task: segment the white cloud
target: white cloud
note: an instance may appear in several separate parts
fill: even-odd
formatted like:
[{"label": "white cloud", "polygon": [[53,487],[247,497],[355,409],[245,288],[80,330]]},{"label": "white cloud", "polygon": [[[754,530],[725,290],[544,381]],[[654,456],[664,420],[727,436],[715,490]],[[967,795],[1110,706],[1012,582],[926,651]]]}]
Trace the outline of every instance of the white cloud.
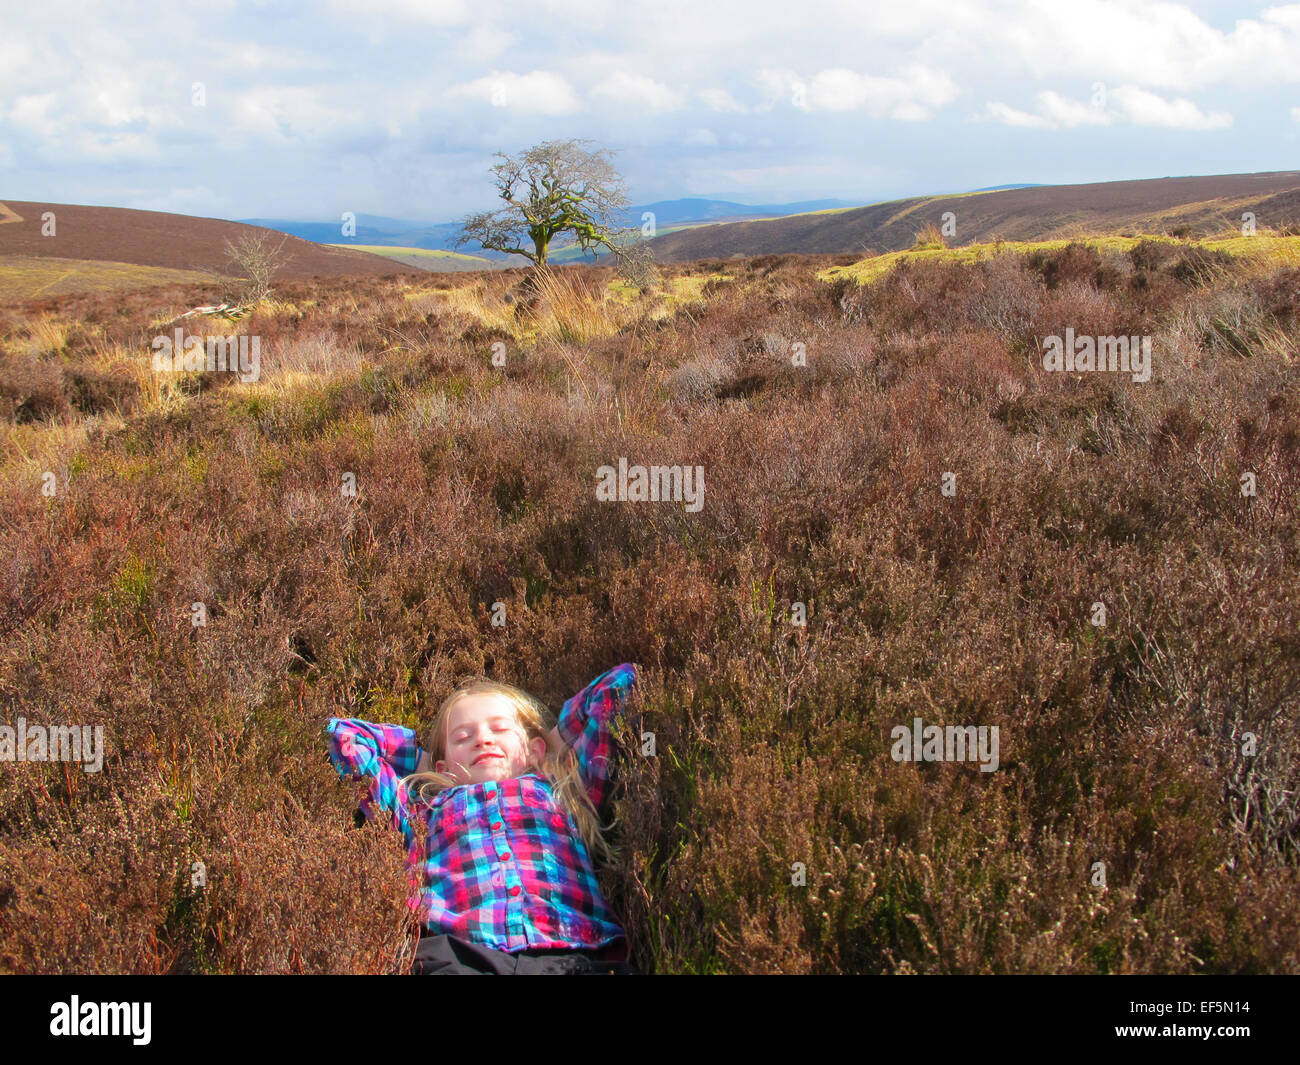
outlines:
[{"label": "white cloud", "polygon": [[81,114],[77,116],[83,122],[110,127],[143,126],[152,131],[175,127],[181,124],[171,107],[176,101],[165,91],[161,96],[148,76],[102,69],[86,74],[81,83],[66,93],[69,108],[79,102]]},{"label": "white cloud", "polygon": [[547,71],[536,70],[526,75],[518,75],[511,72],[497,72],[473,81],[454,86],[446,91],[445,96],[450,99],[468,99],[481,100],[495,107],[506,108],[522,112],[532,112],[555,115],[572,113],[581,109],[581,103],[566,79],[560,75]]},{"label": "white cloud", "polygon": [[1194,102],[1181,98],[1169,99],[1133,86],[1120,86],[1087,102],[1073,100],[1049,90],[1037,93],[1038,113],[1034,114],[1014,109],[1000,102],[989,102],[986,106],[986,117],[1010,126],[1055,129],[1085,126],[1110,126],[1122,121],[1132,126],[1204,131],[1228,128],[1233,124],[1232,114],[1221,111],[1202,111]]},{"label": "white cloud", "polygon": [[[586,136],[621,149],[630,187],[719,193],[744,180],[764,198],[907,193],[934,170],[934,144],[963,134],[953,103],[974,100],[978,118],[1025,130],[1105,131],[1114,156],[1061,155],[1050,175],[1035,169],[1036,156],[1006,157],[1005,140],[966,143],[942,165],[952,180],[983,182],[983,171],[1036,172],[1043,178],[1105,177],[1120,152],[1145,173],[1194,172],[1206,164],[1196,138],[1151,137],[1149,131],[1211,132],[1224,139],[1221,169],[1259,169],[1261,143],[1279,151],[1300,132],[1300,1],[1279,0],[916,0],[885,6],[853,0],[801,0],[796,23],[785,0],[658,0],[650,6],[608,0],[325,0],[314,7],[208,0],[199,8],[156,0],[125,6],[102,0],[42,0],[37,6],[9,5],[0,37],[0,142],[29,179],[96,194],[172,197],[175,190],[210,184],[213,152],[226,164],[216,193],[261,214],[274,202],[305,212],[347,195],[358,209],[397,212],[413,204],[437,218],[477,206],[490,153],[551,136]],[[930,136],[919,140],[892,123],[934,122]],[[207,85],[207,108],[190,107],[190,84]],[[1258,116],[1264,130],[1234,128],[1233,114]],[[156,42],[203,40],[202,56]],[[783,174],[778,167],[795,154],[812,168]],[[1104,82],[1104,106],[1092,106],[1089,86]],[[418,195],[403,192],[407,173],[418,176]],[[862,137],[864,119],[888,123]],[[879,172],[866,169],[878,155],[890,160]],[[713,152],[719,169],[696,169]]]},{"label": "white cloud", "polygon": [[244,133],[281,146],[322,140],[339,131],[359,126],[364,120],[364,115],[354,107],[340,108],[331,106],[326,100],[326,92],[320,87],[296,86],[269,86],[242,92],[235,97],[231,106],[225,134]]},{"label": "white cloud", "polygon": [[234,43],[224,50],[222,56],[223,65],[230,65],[248,71],[259,71],[282,72],[288,70],[300,70],[319,66],[319,61],[308,56],[281,48],[269,48],[255,42],[244,41]]},{"label": "white cloud", "polygon": [[1212,84],[1257,85],[1300,82],[1300,4],[1266,9],[1259,17],[1238,19],[1230,31],[1217,29],[1183,3],[1140,3],[1135,0],[1071,0],[1070,4],[1041,0],[1021,0],[996,14],[983,5],[974,5],[963,12],[961,33],[948,33],[943,42],[944,53],[953,56],[983,53],[995,57],[1006,70],[1024,70],[1037,77],[1075,76],[1185,91]]},{"label": "white cloud", "polygon": [[1113,117],[1100,102],[1082,102],[1069,99],[1051,90],[1038,93],[1039,108],[1040,112],[1052,126],[1070,128],[1089,125],[1110,125],[1113,121]]},{"label": "white cloud", "polygon": [[20,28],[8,24],[11,20],[6,16],[6,25],[0,37],[0,90],[13,91],[45,79],[60,79],[65,73],[65,63],[54,49],[34,35],[27,35]]},{"label": "white cloud", "polygon": [[470,16],[468,7],[464,0],[330,0],[330,6],[336,11],[362,18],[373,18],[379,16],[394,16],[400,19],[436,25],[453,25],[465,22]]},{"label": "white cloud", "polygon": [[73,157],[96,163],[117,164],[125,162],[156,163],[166,157],[163,148],[149,135],[138,133],[120,133],[96,131],[74,130],[62,143],[59,149],[60,153],[67,152]]},{"label": "white cloud", "polygon": [[862,111],[875,118],[887,117],[905,121],[923,120],[932,117],[934,110],[954,100],[960,92],[948,74],[919,65],[911,65],[898,77],[882,77],[840,68],[823,70],[807,81],[789,69],[763,69],[757,72],[756,81],[764,97],[760,110],[770,109],[783,99],[800,110],[836,112]]},{"label": "white cloud", "polygon": [[153,78],[151,70],[124,70],[113,76],[109,68],[99,63],[80,71],[79,76],[42,92],[30,92],[17,97],[6,111],[0,106],[0,121],[13,136],[13,145],[27,159],[62,167],[81,162],[157,162],[164,154],[158,136],[182,127],[167,87],[159,91],[158,81],[167,86],[167,78]]},{"label": "white cloud", "polygon": [[498,58],[519,40],[518,34],[507,30],[502,30],[491,24],[484,23],[474,26],[457,42],[457,52],[459,56],[477,62],[488,62]]},{"label": "white cloud", "polygon": [[802,93],[806,94],[806,86],[792,70],[763,68],[755,72],[752,79],[762,96],[762,101],[756,109],[760,111],[771,110],[777,102],[792,102],[795,98],[794,90],[797,85]]},{"label": "white cloud", "polygon": [[1030,114],[1010,107],[1000,102],[991,101],[986,104],[986,117],[1010,126],[1030,128],[1052,128],[1052,123],[1042,116]]},{"label": "white cloud", "polygon": [[715,111],[723,112],[744,113],[747,109],[741,104],[727,91],[719,88],[713,88],[700,91],[697,95],[704,103]]},{"label": "white cloud", "polygon": [[1290,116],[1293,122],[1300,123],[1300,107],[1292,107],[1290,110]]},{"label": "white cloud", "polygon": [[[30,139],[31,147],[23,145],[27,157],[64,166],[71,160],[95,162],[155,162],[162,156],[162,149],[150,133],[139,131],[122,131],[102,128],[104,122],[88,122],[71,108],[73,101],[61,99],[59,94],[52,92],[19,97],[7,113],[0,114],[11,128]],[[85,106],[88,112],[116,115],[114,100],[93,99]]]},{"label": "white cloud", "polygon": [[37,134],[47,134],[56,132],[56,120],[51,113],[57,102],[57,97],[54,92],[21,96],[13,104],[6,117],[10,124]]},{"label": "white cloud", "polygon": [[619,71],[591,90],[592,97],[609,101],[615,104],[642,108],[657,112],[675,111],[684,105],[684,96],[667,86],[648,77]]},{"label": "white cloud", "polygon": [[1193,102],[1181,98],[1169,100],[1145,90],[1129,86],[1115,89],[1110,95],[1126,118],[1135,125],[1142,126],[1189,130],[1216,130],[1230,127],[1234,121],[1232,115],[1222,111],[1203,112]]}]

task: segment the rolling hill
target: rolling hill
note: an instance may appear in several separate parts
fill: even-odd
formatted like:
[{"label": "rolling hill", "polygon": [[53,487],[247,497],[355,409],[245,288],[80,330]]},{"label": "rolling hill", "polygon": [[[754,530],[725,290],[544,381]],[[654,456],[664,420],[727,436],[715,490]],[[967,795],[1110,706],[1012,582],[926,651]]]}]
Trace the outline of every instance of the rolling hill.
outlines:
[{"label": "rolling hill", "polygon": [[1300,225],[1300,171],[1257,174],[1170,178],[1060,186],[1029,186],[998,191],[910,198],[845,210],[815,212],[776,219],[698,226],[658,236],[651,243],[658,261],[669,262],[779,253],[861,254],[902,250],[912,245],[918,230],[950,211],[956,216],[956,244],[1001,240],[1045,240],[1083,235],[1134,232],[1169,233],[1184,227],[1190,232],[1210,234],[1240,227],[1242,212],[1254,212],[1259,228]]},{"label": "rolling hill", "polygon": [[[284,238],[282,252],[286,261],[276,275],[278,279],[344,276],[369,276],[418,272],[418,268],[352,249],[332,248],[237,222],[131,209],[8,200],[5,205],[18,220],[8,219],[0,225],[0,257],[42,258],[119,263],[187,271],[223,271],[226,263],[226,243],[259,231],[273,236],[276,245]],[[55,234],[42,235],[42,217],[47,211],[55,214]]]}]

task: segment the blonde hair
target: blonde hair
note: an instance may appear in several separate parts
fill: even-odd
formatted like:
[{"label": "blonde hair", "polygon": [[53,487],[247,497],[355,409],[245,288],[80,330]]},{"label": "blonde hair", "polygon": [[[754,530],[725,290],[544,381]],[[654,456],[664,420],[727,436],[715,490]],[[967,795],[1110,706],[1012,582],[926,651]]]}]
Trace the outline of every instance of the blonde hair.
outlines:
[{"label": "blonde hair", "polygon": [[[537,771],[549,780],[558,805],[569,814],[589,854],[596,860],[611,861],[615,852],[604,838],[599,818],[581,778],[575,756],[567,746],[558,754],[551,751],[550,744],[540,764],[530,751],[527,769]],[[495,693],[505,698],[512,706],[528,740],[547,737],[552,717],[544,704],[519,688],[481,676],[463,679],[440,706],[424,738],[423,747],[431,767],[446,755],[447,726],[452,708],[466,696]],[[404,793],[427,805],[442,791],[459,784],[452,776],[431,769],[408,774],[399,781],[398,798],[402,802]]]}]

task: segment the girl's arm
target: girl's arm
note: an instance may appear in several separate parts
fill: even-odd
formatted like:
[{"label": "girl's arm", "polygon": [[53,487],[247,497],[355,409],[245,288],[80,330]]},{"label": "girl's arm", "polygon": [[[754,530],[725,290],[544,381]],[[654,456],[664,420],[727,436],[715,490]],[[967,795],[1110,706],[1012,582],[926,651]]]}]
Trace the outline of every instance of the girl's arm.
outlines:
[{"label": "girl's arm", "polygon": [[400,778],[415,771],[423,754],[414,731],[398,725],[374,724],[358,719],[331,718],[326,727],[329,738],[329,758],[341,777],[366,780],[369,794],[361,802],[361,809],[367,819],[380,815],[381,822],[400,830],[409,848],[413,834],[404,803],[398,802],[397,785]]},{"label": "girl's arm", "polygon": [[599,676],[579,693],[566,701],[559,715],[557,726],[548,736],[548,746],[553,750],[562,750],[565,744],[573,750],[583,782],[594,805],[599,810],[608,794],[615,752],[613,734],[622,706],[636,681],[635,665],[624,663]]}]

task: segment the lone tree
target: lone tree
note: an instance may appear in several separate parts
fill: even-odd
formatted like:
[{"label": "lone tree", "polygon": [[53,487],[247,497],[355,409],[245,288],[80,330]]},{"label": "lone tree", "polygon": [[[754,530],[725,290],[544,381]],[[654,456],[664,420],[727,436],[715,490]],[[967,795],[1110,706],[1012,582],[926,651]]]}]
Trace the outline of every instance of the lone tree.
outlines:
[{"label": "lone tree", "polygon": [[272,280],[276,272],[287,261],[281,251],[289,235],[283,235],[277,244],[272,246],[273,234],[267,231],[245,233],[236,242],[226,241],[228,270],[235,276],[225,278],[222,291],[223,303],[240,309],[253,308],[270,294]]},{"label": "lone tree", "polygon": [[193,308],[165,324],[201,315],[215,315],[230,321],[235,321],[248,317],[271,292],[271,282],[276,272],[292,258],[282,253],[287,233],[272,247],[273,234],[268,231],[244,233],[237,241],[226,240],[226,274],[205,270],[219,289],[221,303]]},{"label": "lone tree", "polygon": [[473,241],[488,249],[524,256],[537,266],[546,266],[551,241],[560,234],[571,233],[584,252],[603,247],[620,256],[629,230],[622,226],[622,215],[628,206],[622,179],[609,160],[609,150],[588,151],[589,140],[570,140],[544,142],[516,157],[495,153],[502,161],[491,168],[504,206],[492,211],[467,216],[457,247]]}]

